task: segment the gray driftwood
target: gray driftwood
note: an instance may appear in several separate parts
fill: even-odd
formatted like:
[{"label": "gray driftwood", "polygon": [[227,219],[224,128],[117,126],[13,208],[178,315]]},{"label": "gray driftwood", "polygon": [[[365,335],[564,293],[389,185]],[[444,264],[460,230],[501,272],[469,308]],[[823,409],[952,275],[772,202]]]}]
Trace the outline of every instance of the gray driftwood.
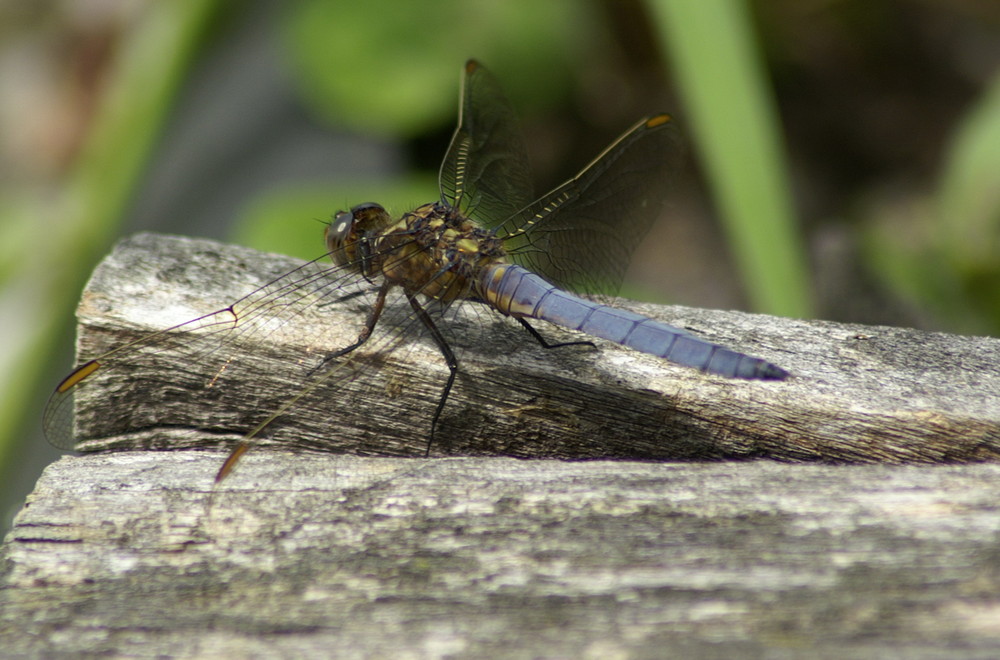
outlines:
[{"label": "gray driftwood", "polygon": [[913,658],[996,657],[1000,650],[1000,465],[803,465],[769,461],[656,463],[650,462],[329,456],[264,450],[251,453],[236,473],[213,492],[210,483],[223,454],[217,451],[125,452],[66,457],[48,468],[5,542],[0,611],[0,655],[7,657],[552,657],[573,658],[748,657]]},{"label": "gray driftwood", "polygon": [[[258,419],[245,407],[268,409],[293,396],[323,354],[349,334],[362,305],[357,299],[303,313],[257,342],[232,339],[207,352],[202,331],[169,339],[173,350],[138,353],[106,368],[79,403],[85,446],[132,450],[64,458],[47,469],[4,543],[0,612],[0,650],[7,656],[356,657],[894,657],[995,657],[1000,651],[1000,464],[968,462],[997,457],[998,446],[997,340],[676,308],[638,307],[647,313],[778,363],[796,376],[785,383],[744,383],[711,378],[609,345],[543,351],[521,334],[492,327],[490,316],[457,318],[464,370],[429,459],[302,453],[267,446],[250,452],[232,475],[215,488],[211,481],[225,454],[217,450],[143,451],[142,447],[194,447],[230,443]],[[210,243],[141,235],[121,245],[95,276],[81,306],[81,343],[87,357],[142,332],[222,307],[293,264],[288,260]],[[359,453],[422,454],[442,368],[433,348],[419,342],[388,359],[374,381],[364,373],[340,388],[304,397],[263,442]],[[780,461],[681,462],[520,460],[463,453],[529,456],[642,458],[773,457]],[[206,368],[219,374],[219,364],[231,366],[205,390]]]},{"label": "gray driftwood", "polygon": [[[462,370],[430,448],[432,456],[503,455],[526,457],[679,459],[768,457],[787,461],[888,462],[980,461],[1000,458],[1000,340],[687,308],[629,304],[634,309],[720,343],[769,360],[794,374],[785,382],[742,381],[710,376],[598,340],[595,346],[544,350],[511,321],[472,303],[459,316],[440,323],[459,353]],[[334,303],[327,292],[307,294],[302,305],[276,307],[256,318],[253,313],[271,301],[254,298],[239,308],[240,326],[230,332],[231,314],[216,315],[199,331],[168,335],[149,349],[108,357],[107,365],[81,387],[77,434],[84,448],[184,447],[233,441],[330,372],[321,357],[357,338],[368,302],[362,297]],[[149,333],[224,307],[302,262],[217,243],[144,234],[122,242],[97,270],[81,302],[79,355],[90,358]],[[371,455],[423,455],[428,445],[432,415],[447,373],[439,352],[428,339],[406,340],[385,358],[393,314],[410,312],[393,304],[375,337],[331,377],[338,385],[319,384],[261,433],[261,442]],[[564,341],[584,338],[541,324],[550,340]]]}]

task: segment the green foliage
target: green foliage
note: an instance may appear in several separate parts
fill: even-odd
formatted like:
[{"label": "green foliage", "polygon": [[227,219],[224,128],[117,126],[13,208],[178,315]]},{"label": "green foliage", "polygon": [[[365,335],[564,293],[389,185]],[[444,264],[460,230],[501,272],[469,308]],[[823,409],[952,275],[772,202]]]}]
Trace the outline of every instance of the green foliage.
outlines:
[{"label": "green foliage", "polygon": [[941,175],[937,191],[923,199],[900,204],[885,203],[871,209],[865,223],[867,262],[894,293],[917,307],[930,310],[941,324],[959,332],[1000,334],[1000,76],[996,76],[990,88],[957,126]]},{"label": "green foliage", "polygon": [[380,136],[409,137],[454,121],[458,75],[465,60],[475,56],[504,74],[518,108],[545,105],[568,88],[573,46],[593,31],[592,20],[585,6],[571,0],[547,0],[543,2],[499,2],[452,0],[428,3],[368,0],[362,3],[334,3],[323,0],[309,0],[293,5],[284,27],[285,43],[301,95],[317,115],[337,124]]}]

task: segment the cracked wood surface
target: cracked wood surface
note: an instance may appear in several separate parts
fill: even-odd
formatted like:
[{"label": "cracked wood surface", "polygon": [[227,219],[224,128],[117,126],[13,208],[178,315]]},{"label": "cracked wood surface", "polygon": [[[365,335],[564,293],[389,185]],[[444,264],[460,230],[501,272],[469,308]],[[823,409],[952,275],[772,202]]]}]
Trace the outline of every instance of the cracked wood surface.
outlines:
[{"label": "cracked wood surface", "polygon": [[[503,455],[523,457],[681,459],[769,457],[789,461],[904,462],[975,461],[1000,458],[1000,340],[892,328],[785,319],[760,315],[629,303],[631,308],[721,344],[767,359],[793,373],[787,382],[744,381],[713,377],[596,339],[595,346],[544,350],[512,322],[478,304],[463,305],[462,313],[439,323],[458,352],[461,370],[430,448],[432,456]],[[231,441],[291,400],[307,384],[333,372],[321,358],[357,338],[369,302],[362,296],[336,302],[327,290],[307,296],[300,305],[253,317],[265,301],[251,300],[236,330],[219,334],[219,326],[169,337],[154,351],[130,356],[98,372],[79,403],[77,435],[85,448],[179,447]],[[374,337],[329,379],[301,398],[262,434],[262,442],[370,455],[423,455],[429,443],[431,418],[448,372],[438,351],[427,338],[400,338],[384,330],[399,326],[410,308],[391,304]],[[222,308],[302,262],[207,241],[142,234],[122,242],[96,272],[81,302],[79,354],[89,358],[146,334]],[[587,337],[538,324],[549,339],[564,341]],[[398,340],[397,351],[382,350]]]},{"label": "cracked wood surface", "polygon": [[[424,453],[427,421],[444,372],[433,346],[409,343],[385,362],[381,381],[359,377],[296,408],[262,444],[218,487],[211,481],[226,453],[205,447],[230,443],[255,419],[244,410],[287,401],[326,349],[351,336],[361,305],[358,299],[321,307],[256,342],[230,342],[253,358],[225,372],[226,392],[204,394],[204,366],[163,353],[143,364],[139,384],[123,385],[133,375],[115,371],[79,402],[85,447],[129,449],[62,458],[47,469],[4,542],[0,614],[0,647],[10,656],[104,655],[200,657],[381,656],[396,657],[661,657],[665,653],[720,656],[991,657],[1000,652],[1000,464],[985,462],[997,453],[997,340],[669,307],[635,306],[638,310],[786,367],[795,377],[784,383],[747,383],[709,377],[607,344],[546,352],[516,330],[497,327],[488,313],[457,319],[463,372],[429,459],[397,456]],[[82,345],[88,351],[222,307],[297,262],[209,242],[141,235],[122,244],[96,274],[81,305]],[[725,457],[781,460],[698,461]],[[253,387],[234,387],[253,375]]]},{"label": "cracked wood surface", "polygon": [[64,458],[48,468],[3,545],[4,576],[0,599],[0,646],[8,657],[148,656],[169,657],[812,657],[995,657],[1000,650],[1000,465],[825,465],[752,461],[672,462],[522,460],[496,457],[436,459],[318,455],[275,450],[252,452],[233,476],[211,490],[222,451],[100,453]]}]

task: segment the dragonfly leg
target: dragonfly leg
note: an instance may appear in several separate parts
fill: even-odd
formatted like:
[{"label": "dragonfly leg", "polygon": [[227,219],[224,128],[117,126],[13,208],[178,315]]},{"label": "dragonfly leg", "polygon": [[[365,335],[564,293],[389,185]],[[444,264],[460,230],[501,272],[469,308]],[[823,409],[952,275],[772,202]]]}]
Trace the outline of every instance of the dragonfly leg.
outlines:
[{"label": "dragonfly leg", "polygon": [[517,321],[536,339],[543,348],[547,349],[583,345],[595,347],[594,343],[586,340],[578,341],[555,343],[550,343],[531,325],[523,317],[517,317]]},{"label": "dragonfly leg", "polygon": [[374,304],[370,310],[364,326],[358,336],[357,340],[351,344],[343,348],[326,355],[318,365],[309,371],[308,376],[312,376],[332,360],[352,352],[366,342],[371,335],[373,330],[379,319],[384,308],[388,292],[392,285],[387,282],[379,287],[378,293]]},{"label": "dragonfly leg", "polygon": [[429,455],[438,421],[448,398],[458,372],[458,362],[454,353],[441,333],[429,315],[412,294],[407,293],[407,299],[420,320],[430,333],[434,341],[443,355],[450,372],[432,419],[430,435],[425,452],[425,457]]},{"label": "dragonfly leg", "polygon": [[[238,461],[250,448],[251,440],[275,419],[286,411],[303,396],[313,390],[323,379],[302,391],[256,427],[236,445],[216,474],[215,483],[221,482],[232,470]],[[376,300],[356,341],[344,348],[327,355],[318,365],[309,372],[310,377],[331,360],[351,352],[367,341],[379,319],[384,308],[387,295],[391,285],[387,282],[379,288]]]}]

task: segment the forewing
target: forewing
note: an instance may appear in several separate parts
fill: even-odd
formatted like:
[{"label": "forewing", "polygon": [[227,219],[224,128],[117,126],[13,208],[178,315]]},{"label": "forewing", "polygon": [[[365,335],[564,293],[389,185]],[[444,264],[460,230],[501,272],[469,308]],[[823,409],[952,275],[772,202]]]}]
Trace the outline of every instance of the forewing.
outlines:
[{"label": "forewing", "polygon": [[[217,252],[209,245],[204,263],[190,249],[164,248],[161,255],[151,255],[166,242],[187,240],[161,237],[117,251],[103,263],[94,279],[100,283],[85,295],[83,319],[87,326],[80,349],[82,356],[94,355],[64,379],[51,395],[42,420],[48,441],[63,449],[89,449],[200,446],[243,436],[243,447],[260,442],[361,453],[411,455],[425,452],[435,406],[399,406],[391,400],[406,388],[411,399],[439,393],[444,369],[425,369],[441,359],[437,345],[422,338],[426,331],[399,287],[393,287],[372,332],[367,332],[378,290],[360,274],[361,262],[335,266],[325,257],[278,275],[271,263],[269,273],[260,273],[253,255],[232,247]],[[161,319],[187,314],[192,299],[196,308],[223,300],[242,281],[258,288],[229,306],[164,330],[142,333]],[[117,293],[123,285],[136,293],[111,309],[105,301],[123,299]],[[449,308],[427,303],[437,318]]]},{"label": "forewing", "polygon": [[[286,371],[293,385],[306,382],[314,361],[293,352],[291,347],[313,344],[319,356],[357,337],[365,313],[358,314],[357,328],[337,328],[339,335],[335,338],[326,321],[325,306],[341,301],[357,306],[370,287],[358,273],[331,265],[324,257],[287,272],[225,308],[164,330],[144,334],[83,363],[58,385],[45,407],[42,427],[52,445],[72,450],[79,439],[95,439],[143,429],[193,427],[222,432],[238,433],[263,415],[274,402],[263,399],[249,406],[244,402],[257,396],[252,390],[265,372]],[[162,272],[143,272],[142,263],[114,265],[120,271],[133,270],[139,292],[129,304],[136,311],[120,310],[123,321],[112,328],[95,327],[89,334],[103,345],[121,343],[125,330],[145,317],[170,315],[170,310],[157,310],[156,284]],[[73,423],[75,398],[100,396],[100,404],[86,406],[89,414]],[[170,276],[195,281],[204,276],[179,263]],[[236,401],[243,401],[241,417],[223,419],[218,411],[237,408]]]},{"label": "forewing", "polygon": [[559,286],[582,293],[613,294],[617,292],[633,252],[662,210],[681,160],[682,153],[680,137],[670,115],[660,114],[642,120],[620,137],[576,176],[506,220],[497,230],[514,261],[542,275]]},{"label": "forewing", "polygon": [[461,95],[458,125],[439,173],[439,184],[443,202],[454,206],[487,227],[496,226],[529,204],[533,196],[526,146],[514,110],[493,75],[476,61],[470,60],[466,65]]}]

